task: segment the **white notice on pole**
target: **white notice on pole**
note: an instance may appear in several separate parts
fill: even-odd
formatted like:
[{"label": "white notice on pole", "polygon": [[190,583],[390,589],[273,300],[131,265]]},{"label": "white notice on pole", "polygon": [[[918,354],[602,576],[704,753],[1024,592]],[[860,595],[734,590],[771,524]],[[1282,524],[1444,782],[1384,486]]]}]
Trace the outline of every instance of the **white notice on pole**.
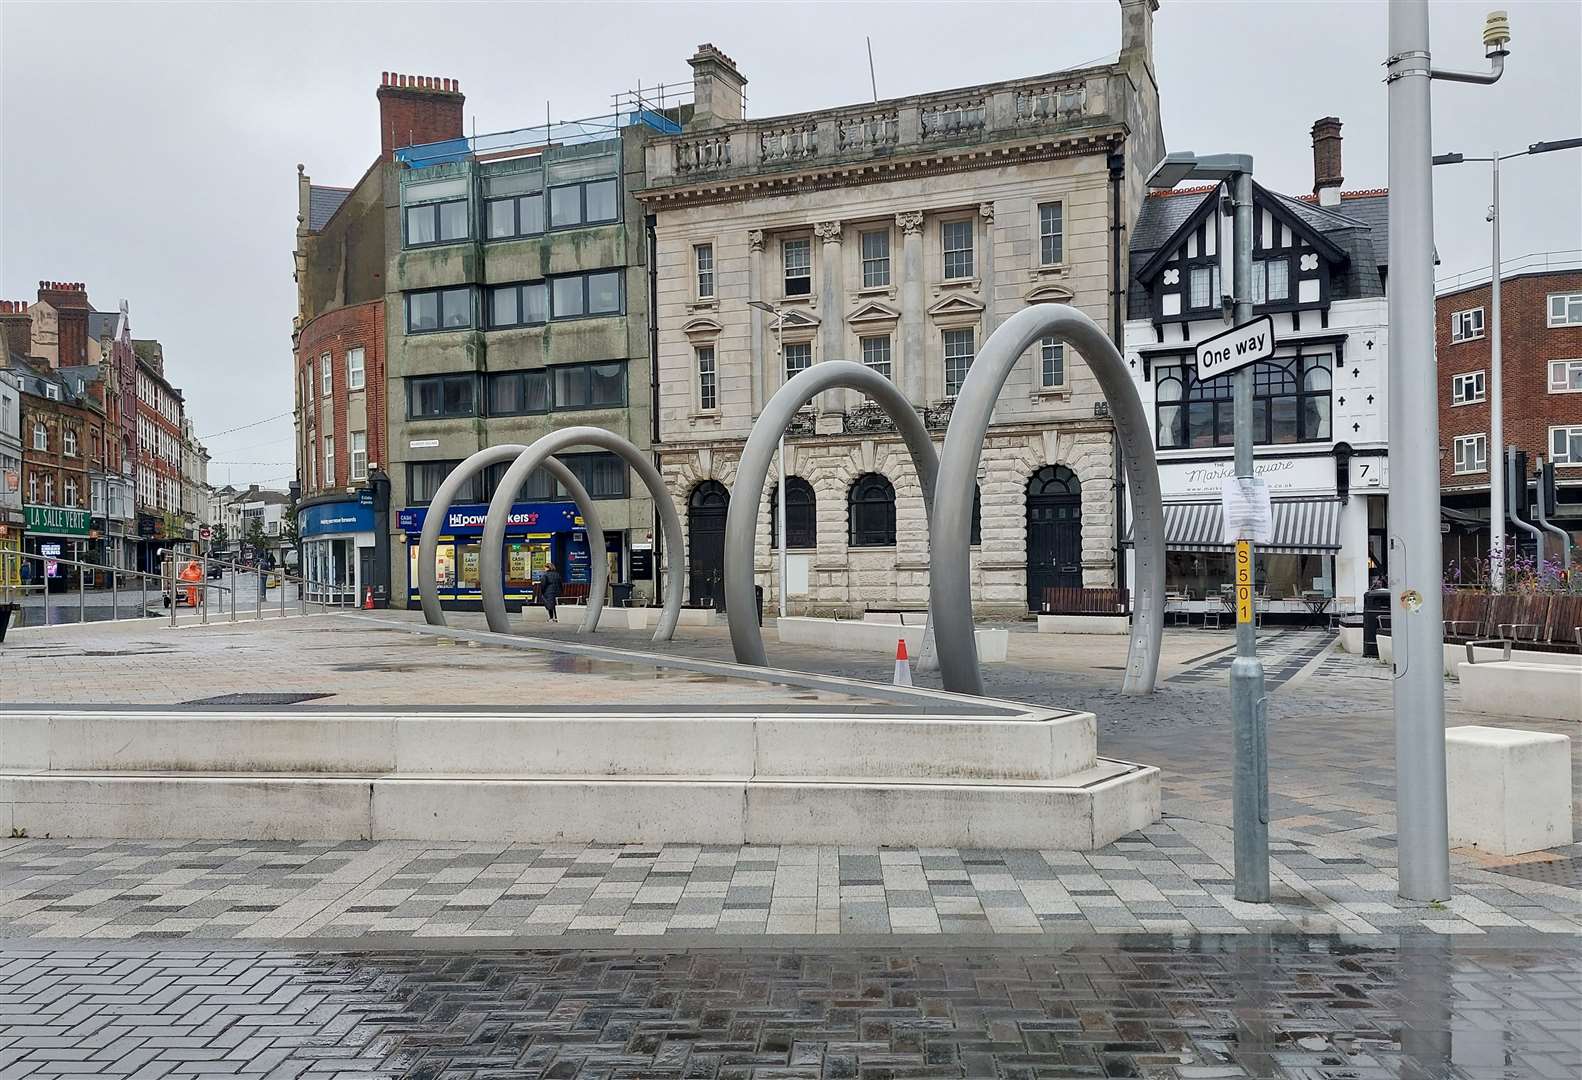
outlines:
[{"label": "white notice on pole", "polygon": [[1239,540],[1249,540],[1260,545],[1272,540],[1272,513],[1269,492],[1264,480],[1257,477],[1229,477],[1222,481],[1222,542],[1232,546]]}]

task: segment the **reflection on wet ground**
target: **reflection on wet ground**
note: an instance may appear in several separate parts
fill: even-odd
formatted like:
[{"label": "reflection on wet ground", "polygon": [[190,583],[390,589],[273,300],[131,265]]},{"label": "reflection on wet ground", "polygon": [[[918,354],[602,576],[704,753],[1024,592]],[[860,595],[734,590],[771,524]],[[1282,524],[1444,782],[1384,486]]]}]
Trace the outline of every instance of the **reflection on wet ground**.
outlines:
[{"label": "reflection on wet ground", "polygon": [[28,1036],[0,1049],[0,1063],[39,1076],[116,1069],[121,1061],[159,1076],[179,1062],[279,1076],[492,1077],[1349,1077],[1570,1077],[1582,1070],[1582,966],[1575,948],[1466,945],[1427,936],[1343,941],[1329,938],[1089,939],[1065,949],[1004,947],[695,950],[337,953],[47,950],[32,948],[0,951],[0,1036],[25,1024]]}]

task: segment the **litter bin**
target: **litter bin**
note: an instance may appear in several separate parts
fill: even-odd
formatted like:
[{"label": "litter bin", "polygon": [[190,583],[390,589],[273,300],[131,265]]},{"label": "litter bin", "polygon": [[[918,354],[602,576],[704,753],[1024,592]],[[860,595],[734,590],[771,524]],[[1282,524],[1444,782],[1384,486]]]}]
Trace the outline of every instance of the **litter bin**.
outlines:
[{"label": "litter bin", "polygon": [[1390,592],[1385,589],[1369,590],[1364,594],[1363,611],[1363,656],[1368,657],[1378,657],[1377,637],[1381,617],[1388,617],[1390,610]]},{"label": "litter bin", "polygon": [[611,585],[611,602],[613,607],[622,608],[629,607],[633,591],[633,583],[627,582],[625,583],[616,583]]}]

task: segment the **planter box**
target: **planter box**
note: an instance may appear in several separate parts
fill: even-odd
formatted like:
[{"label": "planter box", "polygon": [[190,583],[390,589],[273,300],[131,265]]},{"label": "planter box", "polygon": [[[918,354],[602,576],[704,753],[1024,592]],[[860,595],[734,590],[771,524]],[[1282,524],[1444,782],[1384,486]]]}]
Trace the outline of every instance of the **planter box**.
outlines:
[{"label": "planter box", "polygon": [[1351,626],[1341,625],[1339,632],[1339,643],[1342,651],[1353,655],[1362,655],[1364,630],[1361,625]]},{"label": "planter box", "polygon": [[1130,631],[1130,616],[1122,614],[1038,614],[1037,619],[1038,633],[1065,634],[1124,635]]},{"label": "planter box", "polygon": [[[1523,649],[1518,647],[1512,650],[1511,662],[1575,669],[1582,672],[1582,654],[1550,652]],[[1443,645],[1444,674],[1451,678],[1459,678],[1459,667],[1468,662],[1465,643]],[[1503,648],[1498,646],[1482,646],[1474,648],[1478,665],[1494,662],[1502,662],[1504,658]],[[1380,662],[1387,665],[1393,663],[1393,643],[1390,635],[1380,634],[1377,638]]]},{"label": "planter box", "polygon": [[1470,664],[1463,661],[1459,666],[1463,703],[1467,708],[1496,715],[1537,717],[1582,723],[1582,667],[1512,661]]}]

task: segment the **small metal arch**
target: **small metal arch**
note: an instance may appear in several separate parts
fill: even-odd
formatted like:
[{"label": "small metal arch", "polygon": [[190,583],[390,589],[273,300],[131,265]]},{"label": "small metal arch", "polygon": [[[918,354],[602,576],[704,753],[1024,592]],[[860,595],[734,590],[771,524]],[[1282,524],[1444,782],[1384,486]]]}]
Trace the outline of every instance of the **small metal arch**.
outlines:
[{"label": "small metal arch", "polygon": [[[445,626],[446,620],[438,597],[435,563],[438,539],[456,493],[467,480],[491,466],[514,458],[527,448],[519,444],[503,444],[474,453],[454,468],[431,499],[420,536],[419,557],[419,588],[421,605],[427,624]],[[542,464],[546,471],[567,489],[583,518],[591,553],[603,551],[605,544],[603,531],[590,495],[577,477],[559,460],[552,458]],[[590,633],[596,630],[602,612],[608,572],[607,559],[591,558],[589,599],[579,633]]]},{"label": "small metal arch", "polygon": [[889,379],[862,364],[841,360],[825,360],[804,370],[785,383],[767,402],[752,429],[741,454],[726,523],[725,591],[727,620],[737,663],[768,666],[761,633],[757,624],[753,574],[757,519],[769,468],[779,443],[797,412],[821,392],[839,388],[858,390],[874,400],[892,419],[907,446],[922,489],[926,520],[932,520],[933,497],[939,461],[934,446],[918,413]]},{"label": "small metal arch", "polygon": [[997,400],[1017,360],[1039,339],[1054,335],[1075,348],[1095,375],[1110,407],[1132,497],[1136,566],[1132,625],[1123,693],[1150,694],[1155,686],[1163,626],[1165,550],[1162,502],[1157,465],[1146,415],[1122,355],[1098,325],[1076,308],[1059,304],[1038,304],[1015,313],[993,332],[977,355],[957,396],[943,447],[931,523],[930,602],[945,690],[982,695],[983,687],[974,634],[969,566],[970,513],[979,458]]},{"label": "small metal arch", "polygon": [[481,543],[480,575],[485,616],[492,632],[510,633],[509,620],[504,601],[501,573],[502,549],[512,496],[533,470],[552,460],[553,456],[573,446],[591,446],[618,454],[638,475],[648,489],[659,513],[669,564],[662,614],[653,641],[669,641],[679,620],[684,582],[681,570],[682,530],[676,507],[655,464],[626,438],[605,429],[580,425],[548,433],[522,449],[503,477],[488,508]]}]

